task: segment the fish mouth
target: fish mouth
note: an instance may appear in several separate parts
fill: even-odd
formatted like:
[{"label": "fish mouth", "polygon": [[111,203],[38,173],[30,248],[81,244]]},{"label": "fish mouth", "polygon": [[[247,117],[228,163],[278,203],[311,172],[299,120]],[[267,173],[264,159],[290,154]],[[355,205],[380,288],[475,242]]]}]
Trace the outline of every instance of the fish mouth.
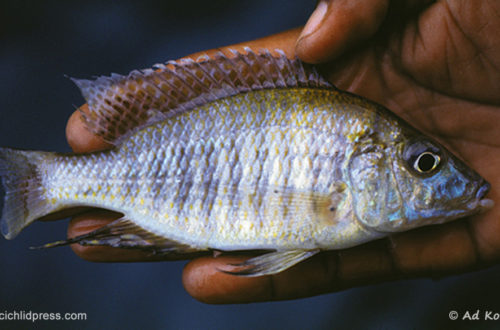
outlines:
[{"label": "fish mouth", "polygon": [[483,199],[483,198],[489,191],[491,187],[491,186],[488,182],[483,179],[476,193],[476,198],[479,199]]},{"label": "fish mouth", "polygon": [[485,198],[484,197],[489,191],[491,187],[491,186],[488,182],[483,179],[479,187],[476,192],[476,198],[479,202],[478,201],[478,205],[481,211],[487,210],[493,207],[494,203],[493,200]]}]

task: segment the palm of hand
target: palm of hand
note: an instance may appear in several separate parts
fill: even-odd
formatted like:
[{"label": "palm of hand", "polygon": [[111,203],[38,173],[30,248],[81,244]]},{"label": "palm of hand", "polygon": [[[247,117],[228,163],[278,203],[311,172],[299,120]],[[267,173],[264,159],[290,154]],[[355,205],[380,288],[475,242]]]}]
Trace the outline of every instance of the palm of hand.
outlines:
[{"label": "palm of hand", "polygon": [[[467,8],[441,3],[437,3],[423,11],[416,19],[406,26],[381,27],[385,31],[397,31],[388,37],[377,35],[372,39],[372,46],[344,55],[335,61],[326,64],[326,70],[329,77],[339,88],[363,95],[385,105],[415,126],[437,138],[467,162],[492,184],[492,188],[489,197],[499,204],[500,178],[497,174],[500,163],[500,97],[497,92],[500,87],[500,45],[495,38],[495,31],[500,31],[500,21],[491,17],[496,10],[483,3],[479,8]],[[472,218],[466,223],[443,226],[448,239],[435,248],[432,257],[438,264],[450,258],[450,251],[460,251],[463,257],[467,256],[467,263],[495,260],[500,254],[500,209],[496,207],[488,212]],[[477,19],[486,23],[478,25]],[[449,239],[452,235],[457,237],[453,240]],[[423,260],[432,260],[424,256]],[[425,242],[423,234],[421,240]]]}]

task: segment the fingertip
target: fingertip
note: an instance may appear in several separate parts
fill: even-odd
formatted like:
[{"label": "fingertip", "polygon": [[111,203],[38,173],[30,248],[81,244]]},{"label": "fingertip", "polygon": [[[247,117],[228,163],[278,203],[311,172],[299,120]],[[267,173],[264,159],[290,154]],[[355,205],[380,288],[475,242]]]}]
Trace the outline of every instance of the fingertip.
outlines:
[{"label": "fingertip", "polygon": [[360,42],[371,36],[377,31],[387,12],[388,6],[388,0],[382,0],[365,1],[359,0],[348,0],[326,1],[324,0],[319,3],[296,42],[295,50],[298,57],[302,60],[309,63],[321,63],[338,57]]},{"label": "fingertip", "polygon": [[314,56],[312,57],[310,56],[314,54],[318,57],[317,50],[311,48],[317,47],[318,43],[316,42],[318,34],[318,30],[321,29],[324,24],[325,19],[327,18],[330,1],[322,0],[318,2],[318,3],[315,9],[309,18],[296,41],[295,50],[299,58],[307,62],[312,63],[316,63]]},{"label": "fingertip", "polygon": [[[67,140],[69,144],[73,151],[79,153],[88,152],[106,149],[110,149],[111,145],[102,140],[102,139],[89,131],[85,125],[81,114],[79,110],[76,110],[70,117],[67,124],[66,129],[66,134]],[[79,109],[82,111],[87,112],[89,107],[85,104]]]},{"label": "fingertip", "polygon": [[193,260],[186,265],[183,272],[182,280],[185,290],[194,298],[202,302],[212,304],[243,303],[270,300],[269,280],[267,276],[261,277],[242,277],[228,274],[220,271],[227,268],[228,264],[234,264],[241,263],[249,257],[233,256],[221,256],[216,258],[212,257],[204,257]]}]

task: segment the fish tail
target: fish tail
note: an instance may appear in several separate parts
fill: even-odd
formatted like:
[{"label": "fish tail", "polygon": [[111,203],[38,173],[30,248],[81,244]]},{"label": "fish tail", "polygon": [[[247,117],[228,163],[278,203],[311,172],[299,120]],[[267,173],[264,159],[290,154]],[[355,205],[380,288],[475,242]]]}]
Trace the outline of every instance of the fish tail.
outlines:
[{"label": "fish tail", "polygon": [[39,167],[47,158],[49,153],[33,151],[24,151],[5,148],[0,148],[0,175],[4,190],[4,196],[1,222],[1,231],[5,238],[10,239],[14,238],[21,230],[37,219],[51,212],[52,208],[45,198]]}]

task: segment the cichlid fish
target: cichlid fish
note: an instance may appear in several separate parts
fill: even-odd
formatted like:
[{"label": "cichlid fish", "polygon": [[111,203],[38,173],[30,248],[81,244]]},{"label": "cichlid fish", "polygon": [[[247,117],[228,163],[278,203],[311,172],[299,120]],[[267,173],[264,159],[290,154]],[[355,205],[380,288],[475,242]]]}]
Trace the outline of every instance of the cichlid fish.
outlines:
[{"label": "cichlid fish", "polygon": [[1,223],[3,235],[10,240],[34,220],[56,211],[78,206],[99,207],[123,213],[123,217],[88,234],[44,246],[49,247],[73,243],[143,249],[156,253],[188,256],[196,252],[258,250],[266,252],[241,264],[240,270],[229,272],[236,275],[257,276],[278,273],[323,250],[343,249],[398,232],[426,225],[437,224],[473,214],[494,204],[485,197],[490,185],[441,145],[410,126],[383,107],[360,97],[337,89],[319,75],[313,67],[283,55],[272,55],[267,51],[256,53],[247,48],[245,54],[233,52],[233,56],[203,57],[197,60],[172,61],[124,76],[115,74],[95,80],[75,80],[91,110],[83,115],[88,128],[115,146],[113,150],[84,154],[66,154],[0,148],[0,172],[6,193]]}]

